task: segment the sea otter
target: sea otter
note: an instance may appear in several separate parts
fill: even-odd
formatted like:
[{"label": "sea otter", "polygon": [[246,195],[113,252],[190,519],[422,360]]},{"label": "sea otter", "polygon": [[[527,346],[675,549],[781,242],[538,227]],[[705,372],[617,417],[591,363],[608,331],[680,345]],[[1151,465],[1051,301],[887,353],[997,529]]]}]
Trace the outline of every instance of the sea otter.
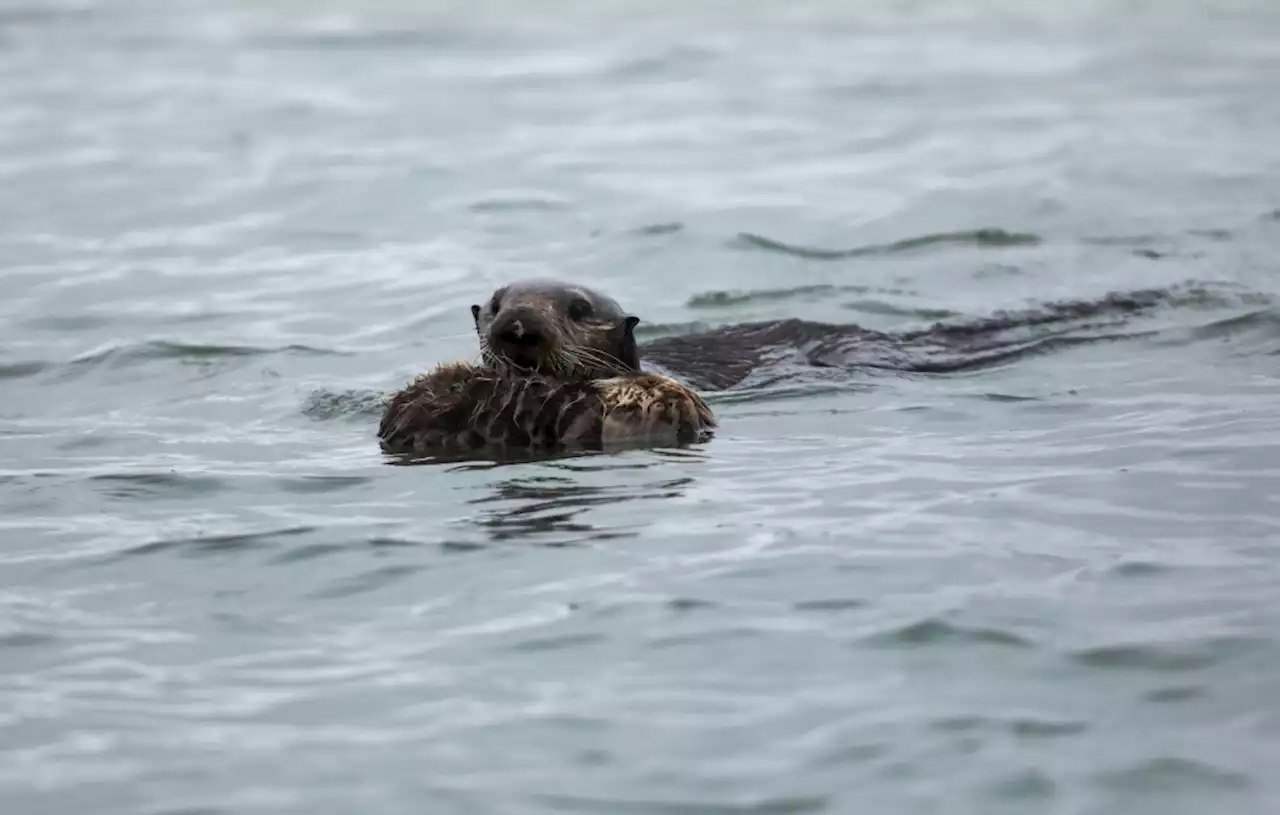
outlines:
[{"label": "sea otter", "polygon": [[543,450],[602,445],[618,439],[677,441],[708,438],[717,421],[698,392],[736,388],[754,374],[766,381],[821,372],[842,376],[878,371],[902,375],[947,373],[980,368],[1064,345],[1120,336],[1072,333],[1047,328],[1060,323],[1095,329],[1169,300],[1170,292],[1150,290],[1111,293],[1098,300],[1051,303],[1021,312],[1002,312],[989,317],[898,332],[877,331],[850,324],[831,324],[795,319],[742,323],[637,343],[633,332],[640,321],[611,298],[587,287],[554,280],[521,280],[497,289],[485,303],[470,307],[484,365],[445,365],[415,381],[388,402],[379,433],[385,450],[425,453],[441,445],[455,451],[490,448]]},{"label": "sea otter", "polygon": [[624,311],[615,300],[588,288],[550,280],[524,280],[500,288],[483,304],[470,307],[484,364],[446,363],[416,379],[389,399],[378,431],[383,450],[391,453],[453,456],[481,451],[534,452],[606,448],[633,443],[681,444],[707,439],[717,423],[713,414],[697,392],[663,373],[641,371],[634,331],[640,319]]}]

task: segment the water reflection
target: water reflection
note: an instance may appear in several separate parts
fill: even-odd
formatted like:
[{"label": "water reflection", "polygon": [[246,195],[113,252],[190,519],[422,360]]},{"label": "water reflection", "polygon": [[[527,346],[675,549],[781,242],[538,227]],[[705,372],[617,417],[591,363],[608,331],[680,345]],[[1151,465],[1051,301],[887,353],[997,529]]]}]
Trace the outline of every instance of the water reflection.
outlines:
[{"label": "water reflection", "polygon": [[695,480],[691,477],[667,478],[647,483],[625,483],[606,485],[580,483],[577,479],[563,476],[534,476],[504,479],[494,483],[490,494],[470,500],[468,504],[485,506],[467,521],[483,530],[492,542],[529,541],[548,546],[568,546],[637,536],[648,523],[647,515],[621,512],[623,520],[606,525],[591,516],[591,510],[596,507],[613,506],[639,501],[682,497]]},{"label": "water reflection", "polygon": [[[381,452],[384,463],[396,466],[452,465],[447,469],[451,472],[463,472],[531,464],[578,472],[590,472],[627,469],[645,469],[663,460],[677,462],[693,459],[702,460],[707,441],[683,444],[672,447],[653,447],[651,442],[643,440],[611,442],[603,449],[582,448],[553,451],[539,451],[520,449],[451,452],[415,453]],[[639,460],[624,457],[629,453],[642,453],[646,458]],[[600,463],[590,463],[598,456]]]}]

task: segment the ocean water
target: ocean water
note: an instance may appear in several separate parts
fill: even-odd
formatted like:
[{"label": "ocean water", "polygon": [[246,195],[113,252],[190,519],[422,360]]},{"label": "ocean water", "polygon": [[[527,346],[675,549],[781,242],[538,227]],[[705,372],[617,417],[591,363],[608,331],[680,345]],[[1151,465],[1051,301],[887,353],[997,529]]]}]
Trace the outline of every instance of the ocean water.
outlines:
[{"label": "ocean water", "polygon": [[[1268,2],[595,2],[6,1],[0,9],[0,803],[5,814],[337,813],[723,815],[806,813],[1273,813],[1280,810],[1280,266],[1280,7]],[[722,427],[707,445],[535,462],[396,466],[377,450],[377,395],[437,362],[476,354],[467,307],[507,279],[546,274],[599,286],[639,314],[649,340],[699,326],[798,316],[896,331],[1136,288],[1170,293],[1166,303],[1139,314],[1040,330],[1106,337],[951,375],[873,375],[708,394]]]}]

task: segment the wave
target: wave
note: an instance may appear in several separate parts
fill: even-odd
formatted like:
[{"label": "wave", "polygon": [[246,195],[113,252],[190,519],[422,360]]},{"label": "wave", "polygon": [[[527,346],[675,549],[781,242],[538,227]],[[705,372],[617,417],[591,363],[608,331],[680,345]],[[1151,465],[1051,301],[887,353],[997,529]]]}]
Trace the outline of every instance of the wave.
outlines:
[{"label": "wave", "polygon": [[817,299],[825,299],[834,295],[845,294],[863,295],[878,294],[901,296],[913,296],[919,293],[914,291],[898,288],[875,287],[863,285],[812,284],[800,286],[738,291],[715,290],[695,295],[688,300],[686,305],[691,308],[707,308],[728,307],[810,297]]},{"label": "wave", "polygon": [[827,249],[786,243],[769,237],[747,232],[739,233],[730,244],[739,247],[779,253],[811,260],[841,260],[860,257],[905,253],[958,244],[975,246],[985,248],[1027,246],[1040,244],[1044,241],[1040,236],[1030,233],[1011,232],[998,228],[981,228],[972,230],[928,234],[882,244],[874,244],[846,249]]}]

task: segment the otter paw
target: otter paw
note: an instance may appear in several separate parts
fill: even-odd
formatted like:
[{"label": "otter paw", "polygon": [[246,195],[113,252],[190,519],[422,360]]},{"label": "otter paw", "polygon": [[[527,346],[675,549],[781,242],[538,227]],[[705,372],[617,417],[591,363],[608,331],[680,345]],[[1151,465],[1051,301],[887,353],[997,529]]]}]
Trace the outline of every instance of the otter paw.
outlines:
[{"label": "otter paw", "polygon": [[687,443],[706,439],[717,423],[711,410],[695,391],[676,380],[660,374],[646,372],[596,381],[603,407],[602,442],[647,441]]}]

